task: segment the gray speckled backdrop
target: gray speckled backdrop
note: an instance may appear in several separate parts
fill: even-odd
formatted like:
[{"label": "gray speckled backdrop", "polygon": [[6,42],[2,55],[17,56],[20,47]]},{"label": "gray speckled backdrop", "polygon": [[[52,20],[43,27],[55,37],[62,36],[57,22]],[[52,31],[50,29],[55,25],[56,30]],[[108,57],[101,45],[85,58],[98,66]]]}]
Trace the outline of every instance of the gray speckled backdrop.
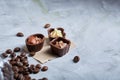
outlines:
[{"label": "gray speckled backdrop", "polygon": [[[119,77],[120,71],[120,0],[0,0],[0,49],[0,53],[4,52],[5,50],[9,48],[13,49],[14,47],[19,46],[21,47],[25,45],[25,40],[28,35],[35,33],[41,33],[46,35],[47,37],[47,31],[43,28],[44,24],[49,23],[53,26],[50,27],[58,27],[60,26],[64,28],[66,33],[67,33],[67,38],[73,41],[76,45],[75,49],[70,50],[68,54],[60,58],[50,61],[43,65],[47,65],[50,69],[46,72],[40,72],[39,74],[33,75],[32,76],[33,78],[37,78],[48,77],[49,80],[120,80],[120,75]],[[80,62],[76,64],[73,63],[72,60],[75,55],[79,55],[81,58]],[[20,38],[15,36],[15,34],[20,31],[24,33],[25,37]],[[38,63],[37,61],[32,58],[29,58],[30,63]]]}]

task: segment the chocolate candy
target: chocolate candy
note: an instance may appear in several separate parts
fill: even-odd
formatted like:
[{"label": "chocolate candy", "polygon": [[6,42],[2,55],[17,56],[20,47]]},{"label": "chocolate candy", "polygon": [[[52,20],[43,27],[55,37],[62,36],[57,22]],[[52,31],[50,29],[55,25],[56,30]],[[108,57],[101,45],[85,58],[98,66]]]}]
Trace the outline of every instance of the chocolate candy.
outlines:
[{"label": "chocolate candy", "polygon": [[41,70],[42,71],[47,71],[48,69],[48,67],[47,66],[43,66]]},{"label": "chocolate candy", "polygon": [[52,25],[49,24],[46,24],[45,23],[44,28],[48,28]]},{"label": "chocolate candy", "polygon": [[18,37],[23,37],[25,35],[21,32],[19,32],[15,35]]},{"label": "chocolate candy", "polygon": [[70,40],[60,37],[53,39],[50,43],[52,53],[56,54],[57,56],[61,57],[67,53],[68,53],[71,43]]},{"label": "chocolate candy", "polygon": [[14,52],[19,52],[20,51],[20,47],[16,47],[15,49],[14,47]]},{"label": "chocolate candy", "polygon": [[11,54],[12,52],[12,50],[11,49],[7,49],[6,52],[7,54]]},{"label": "chocolate candy", "polygon": [[80,58],[79,56],[75,56],[73,59],[74,64],[75,63],[79,62]]},{"label": "chocolate candy", "polygon": [[[43,46],[45,39],[44,35],[42,34],[34,34],[30,36],[26,39],[26,45],[28,49],[29,52],[36,52],[41,50]],[[33,53],[32,55],[32,53],[29,55],[33,56],[35,54]]]}]

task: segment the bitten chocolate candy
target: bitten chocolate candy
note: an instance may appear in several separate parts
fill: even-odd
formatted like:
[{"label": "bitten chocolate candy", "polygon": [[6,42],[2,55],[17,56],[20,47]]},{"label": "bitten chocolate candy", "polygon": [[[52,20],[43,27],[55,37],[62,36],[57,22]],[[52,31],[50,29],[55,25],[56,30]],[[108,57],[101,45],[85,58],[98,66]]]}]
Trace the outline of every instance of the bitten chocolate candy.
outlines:
[{"label": "bitten chocolate candy", "polygon": [[[52,28],[48,29],[48,36],[50,41],[51,41],[56,38],[61,37],[65,38],[66,34],[64,31],[64,29],[59,27],[59,28],[54,29],[56,28]],[[53,36],[54,36],[54,37],[53,38]]]},{"label": "bitten chocolate candy", "polygon": [[60,37],[59,37],[55,39],[50,42],[50,44],[52,52],[53,53],[59,56],[60,57],[66,54],[69,50],[71,44],[70,40]]},{"label": "bitten chocolate candy", "polygon": [[80,58],[79,56],[75,56],[73,59],[74,64],[75,63],[79,62]]},{"label": "bitten chocolate candy", "polygon": [[41,50],[43,46],[45,38],[43,34],[34,34],[30,36],[26,39],[26,45],[28,49],[29,52],[36,52]]}]

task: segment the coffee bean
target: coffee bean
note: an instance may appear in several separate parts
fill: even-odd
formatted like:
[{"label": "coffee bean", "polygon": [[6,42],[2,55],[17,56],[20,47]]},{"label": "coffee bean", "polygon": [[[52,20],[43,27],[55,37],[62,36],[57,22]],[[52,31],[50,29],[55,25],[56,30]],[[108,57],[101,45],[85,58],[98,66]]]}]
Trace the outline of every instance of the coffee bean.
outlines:
[{"label": "coffee bean", "polygon": [[45,23],[44,28],[48,28],[52,25],[49,24],[46,24]]},{"label": "coffee bean", "polygon": [[25,51],[24,53],[23,51],[20,55],[20,56],[25,57],[26,55]]},{"label": "coffee bean", "polygon": [[43,66],[41,70],[42,71],[47,71],[48,69],[48,67],[47,66]]},{"label": "coffee bean", "polygon": [[5,58],[9,56],[5,53],[2,53],[2,56]]},{"label": "coffee bean", "polygon": [[41,70],[38,68],[34,68],[33,73],[35,74],[39,72]]},{"label": "coffee bean", "polygon": [[79,62],[80,58],[79,56],[75,56],[73,59],[74,64],[75,63]]},{"label": "coffee bean", "polygon": [[38,64],[37,63],[36,68],[40,68],[39,69],[42,67],[40,66],[42,65]]},{"label": "coffee bean", "polygon": [[24,75],[25,79],[26,80],[31,80],[31,77],[28,75]]},{"label": "coffee bean", "polygon": [[23,74],[19,74],[17,80],[24,80],[26,78],[24,78]]},{"label": "coffee bean", "polygon": [[17,72],[15,75],[14,73],[14,78],[17,79],[19,75]]},{"label": "coffee bean", "polygon": [[22,32],[18,32],[16,35],[16,36],[21,37],[25,36],[24,35]]},{"label": "coffee bean", "polygon": [[19,52],[20,51],[20,47],[16,47],[15,49],[14,47],[14,52]]},{"label": "coffee bean", "polygon": [[41,79],[43,80],[49,80],[45,77],[43,78]]},{"label": "coffee bean", "polygon": [[10,55],[12,58],[16,56],[16,55],[17,54],[13,53]]},{"label": "coffee bean", "polygon": [[30,56],[34,56],[35,54],[35,52],[31,52],[30,55]]},{"label": "coffee bean", "polygon": [[7,54],[11,54],[12,52],[12,50],[11,49],[7,49],[6,52]]}]

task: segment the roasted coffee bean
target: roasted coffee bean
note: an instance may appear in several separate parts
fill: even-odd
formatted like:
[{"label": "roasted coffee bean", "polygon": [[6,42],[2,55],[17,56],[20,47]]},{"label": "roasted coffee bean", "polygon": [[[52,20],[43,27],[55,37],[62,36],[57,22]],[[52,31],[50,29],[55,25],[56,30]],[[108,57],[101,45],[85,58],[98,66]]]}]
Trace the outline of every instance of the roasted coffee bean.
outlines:
[{"label": "roasted coffee bean", "polygon": [[44,28],[48,28],[52,25],[49,24],[46,24],[45,23]]},{"label": "roasted coffee bean", "polygon": [[19,67],[19,73],[23,73],[24,70],[23,67]]},{"label": "roasted coffee bean", "polygon": [[18,58],[15,58],[15,61],[20,62],[20,58],[16,57]]},{"label": "roasted coffee bean", "polygon": [[17,66],[19,67],[22,67],[23,65],[23,63],[21,62],[17,62]]},{"label": "roasted coffee bean", "polygon": [[15,72],[19,72],[19,70],[17,66],[12,66],[12,70]]},{"label": "roasted coffee bean", "polygon": [[39,69],[42,67],[40,66],[42,65],[38,64],[37,63],[36,68],[40,68]]},{"label": "roasted coffee bean", "polygon": [[12,52],[12,50],[11,49],[7,49],[6,52],[7,54],[11,54]]},{"label": "roasted coffee bean", "polygon": [[15,35],[18,37],[23,37],[25,35],[21,32],[19,32]]},{"label": "roasted coffee bean", "polygon": [[35,52],[31,52],[30,55],[30,56],[34,56],[35,54]]},{"label": "roasted coffee bean", "polygon": [[24,78],[23,74],[19,74],[17,80],[24,80],[26,78]]},{"label": "roasted coffee bean", "polygon": [[31,80],[31,77],[28,75],[24,75],[25,79],[26,80]]},{"label": "roasted coffee bean", "polygon": [[12,57],[12,58],[16,56],[16,55],[17,54],[13,53],[9,55]]},{"label": "roasted coffee bean", "polygon": [[38,68],[34,68],[33,73],[35,74],[39,72],[41,70]]},{"label": "roasted coffee bean", "polygon": [[16,47],[15,49],[14,47],[14,52],[19,52],[21,50],[20,47]]},{"label": "roasted coffee bean", "polygon": [[20,55],[20,56],[25,57],[26,55],[25,51],[24,53],[23,51]]},{"label": "roasted coffee bean", "polygon": [[43,78],[41,79],[43,80],[47,80],[49,79],[45,77]]},{"label": "roasted coffee bean", "polygon": [[23,65],[29,65],[27,60],[24,60],[23,63]]},{"label": "roasted coffee bean", "polygon": [[12,66],[16,65],[16,61],[10,61],[10,63]]},{"label": "roasted coffee bean", "polygon": [[2,55],[4,58],[8,57],[8,54],[6,53],[2,53]]},{"label": "roasted coffee bean", "polygon": [[47,71],[48,69],[48,67],[47,66],[43,66],[41,70],[42,71]]},{"label": "roasted coffee bean", "polygon": [[14,76],[15,79],[17,79],[19,75],[18,73],[15,73]]},{"label": "roasted coffee bean", "polygon": [[74,64],[75,63],[79,62],[80,58],[79,56],[75,56],[73,59]]}]

